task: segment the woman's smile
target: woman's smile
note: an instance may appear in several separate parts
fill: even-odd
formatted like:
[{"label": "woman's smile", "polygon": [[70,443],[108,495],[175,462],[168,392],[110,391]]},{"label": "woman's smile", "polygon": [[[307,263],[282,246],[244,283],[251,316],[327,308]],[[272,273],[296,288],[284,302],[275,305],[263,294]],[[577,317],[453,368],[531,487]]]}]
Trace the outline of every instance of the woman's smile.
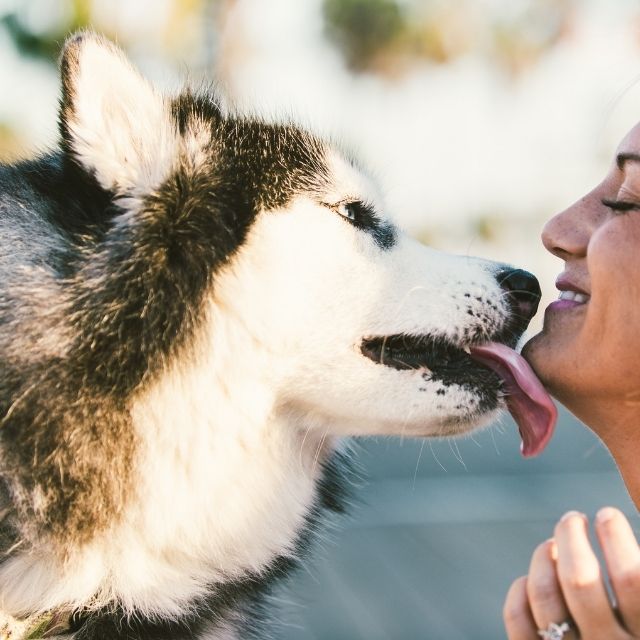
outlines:
[{"label": "woman's smile", "polygon": [[556,281],[556,287],[560,292],[558,299],[553,302],[548,306],[547,311],[561,311],[583,307],[590,301],[590,294],[582,288],[573,283],[570,278],[565,274],[561,274]]}]

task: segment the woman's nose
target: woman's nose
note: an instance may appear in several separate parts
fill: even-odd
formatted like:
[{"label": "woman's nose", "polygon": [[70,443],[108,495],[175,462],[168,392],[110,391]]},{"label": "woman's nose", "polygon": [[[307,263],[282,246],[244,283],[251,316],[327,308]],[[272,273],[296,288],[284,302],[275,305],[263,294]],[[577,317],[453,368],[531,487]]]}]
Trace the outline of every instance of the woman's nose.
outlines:
[{"label": "woman's nose", "polygon": [[585,257],[588,244],[592,231],[592,204],[583,198],[567,209],[550,219],[545,225],[541,235],[542,241],[546,249],[557,257],[566,260],[571,257]]}]

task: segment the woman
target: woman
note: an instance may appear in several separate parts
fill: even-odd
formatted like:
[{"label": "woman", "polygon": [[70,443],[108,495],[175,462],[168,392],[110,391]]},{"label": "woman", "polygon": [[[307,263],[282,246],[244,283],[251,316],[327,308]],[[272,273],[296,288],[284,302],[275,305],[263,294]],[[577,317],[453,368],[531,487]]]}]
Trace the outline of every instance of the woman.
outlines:
[{"label": "woman", "polygon": [[[547,223],[542,236],[545,248],[565,261],[565,268],[556,281],[561,297],[546,309],[543,330],[527,344],[523,353],[552,394],[598,434],[615,458],[636,507],[640,505],[640,122],[623,138],[608,176],[592,191]],[[611,640],[640,638],[640,550],[626,517],[613,508],[604,508],[597,514],[594,526],[605,560],[601,567],[587,536],[588,522],[584,515],[569,511],[556,525],[553,538],[542,543],[532,554],[529,575],[514,581],[505,601],[504,618],[509,640],[557,640]],[[607,573],[611,581],[615,603],[610,602],[605,585]]]}]

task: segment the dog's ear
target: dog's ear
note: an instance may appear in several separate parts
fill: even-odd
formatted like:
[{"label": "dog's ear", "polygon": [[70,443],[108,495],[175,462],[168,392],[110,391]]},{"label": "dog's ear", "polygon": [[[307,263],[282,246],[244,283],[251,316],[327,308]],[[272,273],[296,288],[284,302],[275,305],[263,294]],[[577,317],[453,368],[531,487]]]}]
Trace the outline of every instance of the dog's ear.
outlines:
[{"label": "dog's ear", "polygon": [[168,102],[130,64],[121,50],[110,42],[92,32],[82,32],[70,38],[65,44],[61,58],[62,94],[60,113],[60,125],[63,147],[85,170],[94,175],[102,187],[117,193],[148,192],[162,183],[173,167],[178,155],[178,135]]}]

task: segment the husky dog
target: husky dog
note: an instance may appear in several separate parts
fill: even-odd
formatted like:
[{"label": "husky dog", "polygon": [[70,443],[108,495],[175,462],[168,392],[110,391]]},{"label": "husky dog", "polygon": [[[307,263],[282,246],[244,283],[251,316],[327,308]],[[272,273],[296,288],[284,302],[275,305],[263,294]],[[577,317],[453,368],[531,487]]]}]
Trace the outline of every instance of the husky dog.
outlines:
[{"label": "husky dog", "polygon": [[46,634],[63,633],[77,639],[220,639],[264,637],[262,604],[272,584],[289,572],[326,515],[341,510],[349,435],[456,436],[490,421],[502,404],[503,386],[497,374],[468,356],[470,346],[492,341],[514,346],[535,310],[540,295],[536,280],[525,272],[473,258],[446,255],[418,244],[389,220],[377,188],[355,162],[330,143],[289,124],[275,124],[227,113],[209,92],[163,96],[135,71],[118,48],[93,33],[79,33],[65,44],[61,62],[60,149],[36,159],[0,168],[0,503],[0,608],[18,620],[45,621]]}]

